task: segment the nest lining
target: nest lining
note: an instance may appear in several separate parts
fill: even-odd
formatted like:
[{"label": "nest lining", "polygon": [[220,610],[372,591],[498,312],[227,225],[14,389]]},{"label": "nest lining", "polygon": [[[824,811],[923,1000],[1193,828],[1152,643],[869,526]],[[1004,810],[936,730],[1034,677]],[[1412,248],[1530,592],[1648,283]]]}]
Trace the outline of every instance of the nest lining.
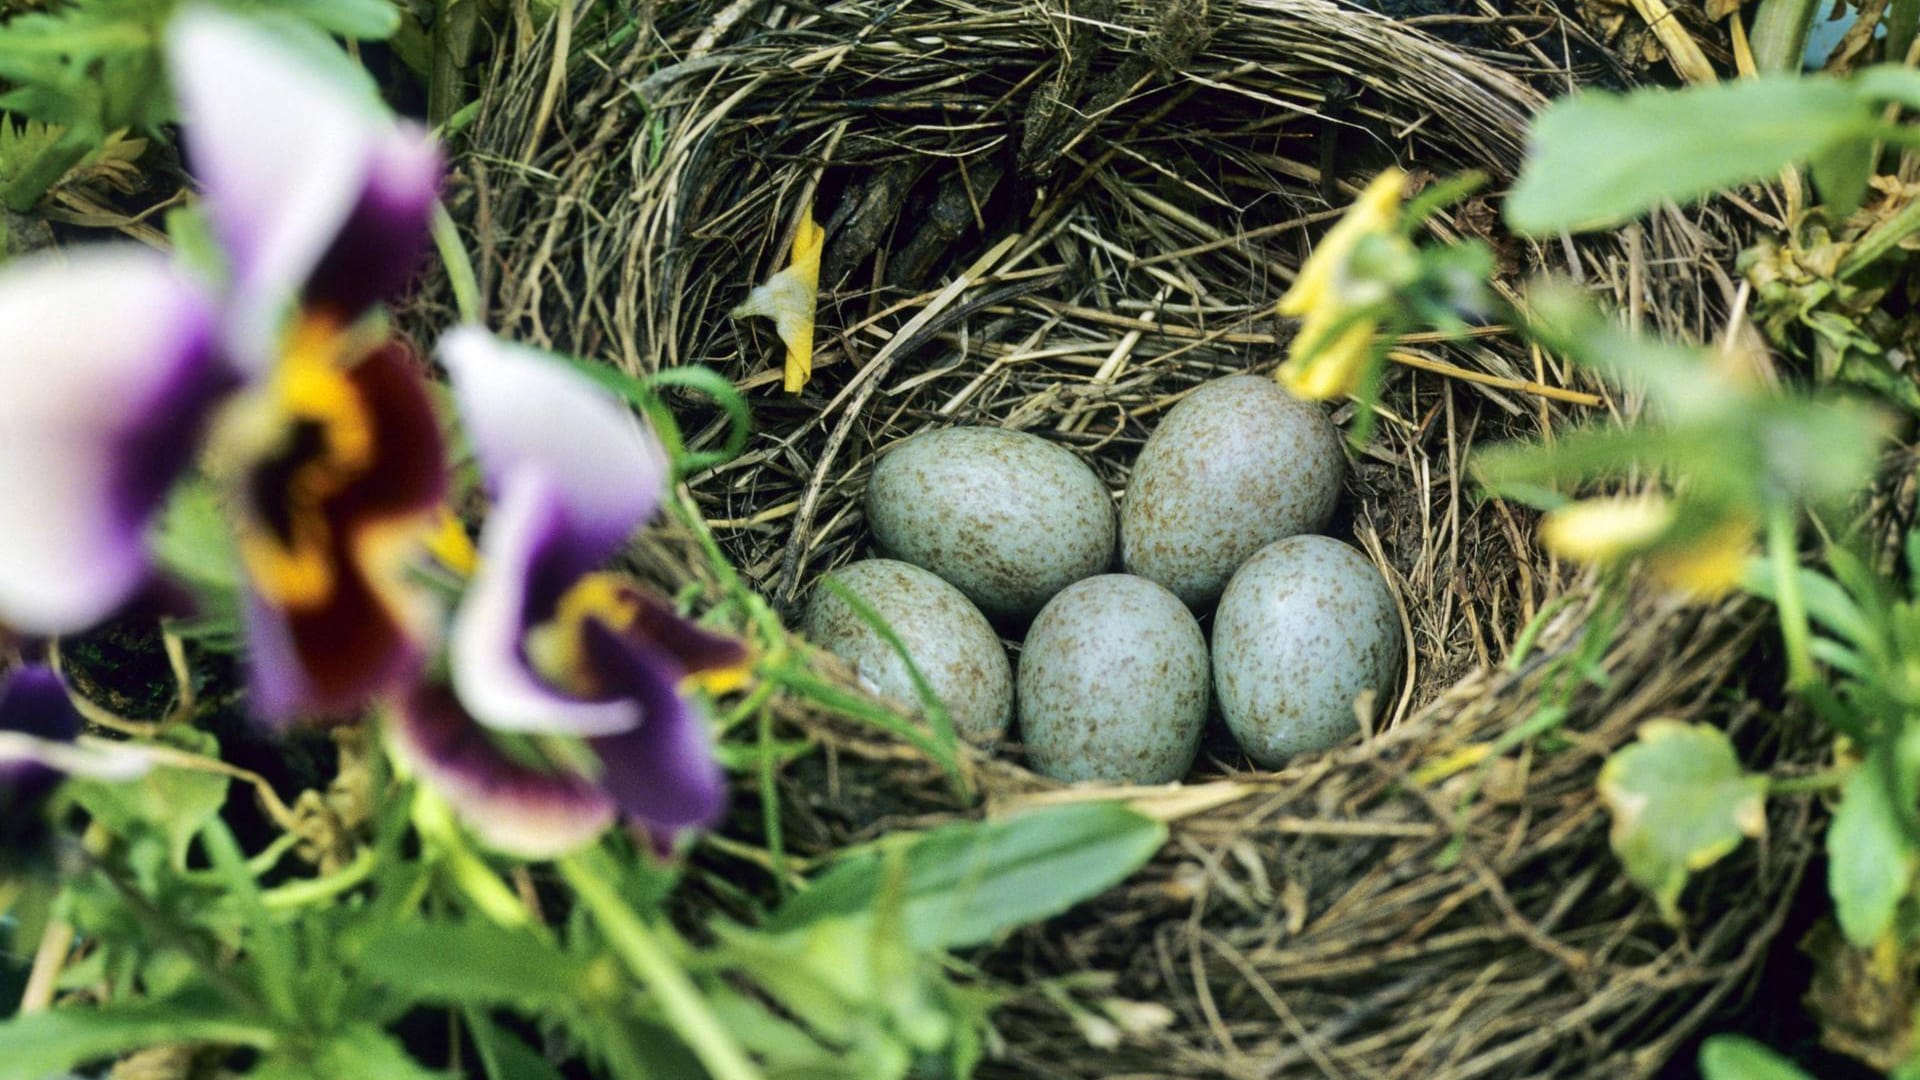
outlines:
[{"label": "nest lining", "polygon": [[[478,259],[490,323],[523,338],[638,370],[700,362],[730,375],[753,399],[759,431],[745,456],[690,481],[694,497],[745,576],[790,611],[818,573],[867,551],[859,497],[876,454],[926,427],[981,422],[1032,430],[1077,450],[1118,493],[1137,449],[1164,410],[1207,378],[1273,368],[1290,331],[1271,304],[1355,185],[1389,162],[1432,176],[1473,168],[1510,178],[1541,90],[1570,78],[1542,45],[1574,34],[1546,11],[1485,16],[1472,29],[1503,52],[1466,51],[1374,15],[1319,0],[1040,5],[852,1],[814,10],[702,4],[662,14],[618,51],[578,54],[551,96],[555,29],[501,55],[459,168],[461,213]],[[1009,1016],[1001,1071],[1028,1076],[1647,1076],[1754,967],[1806,862],[1805,803],[1775,802],[1772,836],[1708,875],[1713,896],[1679,932],[1660,924],[1613,863],[1592,782],[1600,761],[1654,714],[1718,720],[1732,729],[1750,763],[1798,759],[1808,747],[1722,695],[1753,635],[1750,611],[1688,609],[1650,595],[1614,600],[1537,551],[1528,514],[1474,498],[1462,466],[1471,447],[1634,408],[1495,329],[1460,342],[1401,341],[1375,438],[1354,457],[1340,532],[1385,571],[1407,616],[1408,677],[1374,739],[1260,774],[1216,743],[1192,785],[1129,794],[1173,823],[1174,842],[1136,881],[982,959],[1009,982],[1088,974],[1114,994],[1168,1003],[1179,1022],[1099,1053],[1058,1054],[1079,1037],[1064,1014],[1037,1005]],[[1662,214],[1609,238],[1537,249],[1500,234],[1488,203],[1468,202],[1434,227],[1495,244],[1503,290],[1542,268],[1576,276],[1646,327],[1708,338],[1732,289],[1716,268],[1736,249],[1740,224],[1713,210]],[[790,769],[782,811],[790,842],[807,851],[976,812],[912,749],[781,698],[781,718],[826,747]],[[782,262],[800,209],[810,205],[829,229],[813,384],[799,398],[779,394],[779,343],[725,313]],[[1117,792],[1061,789],[1005,759],[970,759],[989,811]],[[1552,734],[1442,783],[1413,778],[1423,764],[1529,726]],[[662,529],[637,558],[674,587],[706,575],[687,538]],[[1572,675],[1574,657],[1597,646],[1605,683]],[[1513,662],[1513,643],[1535,621],[1534,651]]]}]

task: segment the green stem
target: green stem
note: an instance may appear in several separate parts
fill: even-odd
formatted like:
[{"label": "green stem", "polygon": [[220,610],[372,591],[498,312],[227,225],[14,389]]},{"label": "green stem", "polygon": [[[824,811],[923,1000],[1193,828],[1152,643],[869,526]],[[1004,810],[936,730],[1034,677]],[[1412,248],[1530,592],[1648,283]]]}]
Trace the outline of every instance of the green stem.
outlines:
[{"label": "green stem", "polygon": [[1823,793],[1840,789],[1852,774],[1852,768],[1837,768],[1802,776],[1780,777],[1768,777],[1766,793],[1770,796],[1785,796]]},{"label": "green stem", "polygon": [[498,925],[509,928],[526,927],[532,922],[531,916],[516,894],[465,843],[448,807],[423,786],[416,789],[413,812],[415,826],[456,888],[484,916]]},{"label": "green stem", "polygon": [[1756,9],[1750,40],[1756,68],[1761,74],[1799,70],[1809,31],[1817,6],[1815,0],[1761,0]]},{"label": "green stem", "polygon": [[1886,219],[1863,236],[1840,264],[1836,275],[1843,281],[1864,270],[1895,249],[1900,242],[1920,229],[1920,197],[1910,202],[1891,218]]},{"label": "green stem", "polygon": [[1812,683],[1816,677],[1810,646],[1810,625],[1801,588],[1797,539],[1792,508],[1782,502],[1770,509],[1767,519],[1767,545],[1776,595],[1775,599],[1787,654],[1788,688],[1795,689]]},{"label": "green stem", "polygon": [[758,778],[761,791],[763,822],[769,856],[780,871],[774,875],[779,895],[783,900],[790,889],[785,872],[786,866],[783,831],[773,749],[772,710],[763,707],[759,710],[757,728],[759,756]]},{"label": "green stem", "polygon": [[630,972],[650,990],[666,1017],[715,1080],[759,1080],[761,1073],[707,1005],[697,988],[647,924],[590,863],[592,851],[564,858],[556,865],[586,907]]},{"label": "green stem", "polygon": [[262,894],[263,903],[270,912],[286,912],[331,900],[361,884],[370,877],[379,861],[372,848],[362,847],[350,863],[329,875],[294,882],[266,891]]},{"label": "green stem", "polygon": [[459,236],[457,226],[443,203],[436,203],[431,217],[431,235],[446,270],[457,313],[463,323],[479,324],[481,318],[480,296],[476,276],[470,257]]}]

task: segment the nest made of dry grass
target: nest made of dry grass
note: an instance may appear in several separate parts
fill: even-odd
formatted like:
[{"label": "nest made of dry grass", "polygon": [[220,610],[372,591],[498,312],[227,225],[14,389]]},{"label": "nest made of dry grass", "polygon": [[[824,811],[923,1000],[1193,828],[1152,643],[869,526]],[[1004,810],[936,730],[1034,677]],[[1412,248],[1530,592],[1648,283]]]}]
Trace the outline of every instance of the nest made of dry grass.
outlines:
[{"label": "nest made of dry grass", "polygon": [[[692,494],[744,575],[789,610],[818,572],[864,553],[860,494],[875,454],[922,427],[984,422],[1036,430],[1082,453],[1117,492],[1157,415],[1204,379],[1272,367],[1289,332],[1270,306],[1355,184],[1392,161],[1429,176],[1480,168],[1500,187],[1519,164],[1528,118],[1550,92],[1604,71],[1569,69],[1579,33],[1548,9],[1434,17],[1426,30],[1322,0],[838,3],[822,7],[741,2],[653,10],[616,48],[564,44],[609,13],[592,2],[526,39],[498,43],[495,67],[458,168],[457,211],[476,256],[488,322],[516,336],[638,370],[704,363],[751,395],[759,429],[743,457],[691,480]],[[1476,499],[1462,468],[1469,448],[1635,407],[1495,329],[1460,342],[1402,341],[1375,437],[1355,458],[1343,531],[1382,566],[1404,607],[1410,659],[1405,683],[1365,743],[1256,774],[1224,744],[1210,746],[1192,784],[1129,794],[1173,824],[1162,855],[1124,887],[983,957],[987,970],[1016,983],[1077,974],[1095,992],[1168,1004],[1177,1022],[1094,1051],[1063,1013],[1038,1002],[1005,1015],[996,1073],[1044,1077],[1648,1076],[1755,970],[1808,858],[1806,803],[1775,800],[1769,840],[1737,852],[1691,893],[1684,927],[1664,926],[1613,861],[1593,783],[1601,761],[1655,714],[1722,722],[1754,766],[1805,761],[1811,749],[1732,693],[1757,623],[1742,607],[1689,608],[1652,596],[1613,597],[1539,553],[1525,511]],[[1436,234],[1486,238],[1502,256],[1501,289],[1544,267],[1577,277],[1647,329],[1711,338],[1734,291],[1723,273],[1741,226],[1715,209],[1666,213],[1597,241],[1534,247],[1500,234],[1490,205],[1475,200],[1435,224]],[[815,853],[886,830],[977,812],[912,748],[785,698],[774,706],[824,751],[789,767],[782,810],[788,844]],[[748,289],[781,265],[802,207],[829,227],[814,382],[797,398],[779,393],[779,345],[765,329],[726,318]],[[969,760],[988,811],[1115,792],[1063,789],[1020,768],[1016,754]],[[672,584],[705,578],[691,546],[661,534],[640,558]],[[1504,740],[1488,764],[1439,780],[1416,771],[1464,747]]]}]

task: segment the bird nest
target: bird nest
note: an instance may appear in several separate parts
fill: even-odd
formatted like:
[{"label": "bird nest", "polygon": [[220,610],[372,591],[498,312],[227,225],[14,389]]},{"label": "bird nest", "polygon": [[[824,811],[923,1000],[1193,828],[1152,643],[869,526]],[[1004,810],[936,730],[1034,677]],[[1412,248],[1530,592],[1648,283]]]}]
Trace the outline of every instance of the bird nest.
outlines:
[{"label": "bird nest", "polygon": [[[690,479],[690,493],[740,574],[790,616],[817,575],[869,550],[860,499],[876,454],[922,428],[984,423],[1035,431],[1083,456],[1116,492],[1157,418],[1206,379],[1273,369],[1292,330],[1272,305],[1339,209],[1377,169],[1397,162],[1422,180],[1477,168],[1503,187],[1521,160],[1528,119],[1549,94],[1611,72],[1552,11],[1393,18],[1320,0],[943,0],[771,6],[746,1],[663,6],[631,23],[624,5],[584,3],[501,44],[456,167],[454,206],[474,255],[485,319],[511,335],[638,371],[704,364],[730,377],[752,402],[756,429],[745,454]],[[1001,1015],[1003,1044],[987,1072],[1040,1077],[1647,1076],[1750,982],[1809,857],[1806,801],[1774,800],[1769,838],[1731,855],[1686,896],[1681,926],[1664,924],[1615,863],[1594,781],[1602,761],[1656,715],[1721,723],[1754,767],[1808,759],[1806,741],[1722,689],[1745,674],[1759,624],[1754,611],[1610,589],[1543,553],[1525,509],[1478,498],[1463,469],[1471,449],[1633,409],[1634,405],[1494,326],[1455,341],[1416,336],[1397,342],[1374,436],[1353,454],[1337,533],[1365,551],[1387,576],[1404,616],[1407,671],[1364,740],[1261,773],[1216,737],[1186,784],[1148,790],[1069,789],[1023,769],[1017,746],[966,757],[964,790],[915,746],[795,696],[772,701],[780,722],[818,749],[781,769],[779,817],[788,854],[816,855],[896,829],[1064,800],[1125,797],[1170,823],[1165,850],[1124,886],[977,958],[989,978],[1165,1005],[1172,1022],[1113,1032],[1039,994]],[[1663,214],[1597,240],[1534,245],[1503,233],[1489,204],[1469,201],[1432,223],[1436,238],[1477,237],[1494,245],[1505,291],[1543,269],[1576,278],[1646,329],[1710,339],[1733,290],[1720,268],[1738,246],[1739,223],[1714,208]],[[806,207],[826,226],[814,379],[797,397],[781,391],[779,343],[766,325],[734,322],[727,313],[782,264]],[[676,588],[712,580],[691,539],[663,526],[636,553],[642,567]],[[767,809],[743,789],[730,838],[755,842]],[[717,445],[726,423],[687,399],[692,444]],[[850,672],[819,656],[826,679],[859,694]]]}]

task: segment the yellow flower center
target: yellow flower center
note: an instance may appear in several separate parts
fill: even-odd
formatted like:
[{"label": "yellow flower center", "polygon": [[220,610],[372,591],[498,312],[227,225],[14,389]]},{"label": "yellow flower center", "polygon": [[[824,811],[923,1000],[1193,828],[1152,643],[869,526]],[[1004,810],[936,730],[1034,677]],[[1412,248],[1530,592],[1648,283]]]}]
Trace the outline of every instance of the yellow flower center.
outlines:
[{"label": "yellow flower center", "polygon": [[311,317],[300,320],[290,332],[282,358],[264,390],[236,406],[236,418],[228,422],[226,440],[244,466],[246,478],[239,548],[253,580],[266,600],[282,608],[310,607],[322,603],[334,590],[335,560],[329,549],[332,539],[323,511],[324,504],[370,466],[373,455],[373,434],[367,412],[345,369],[356,343],[332,321]]},{"label": "yellow flower center", "polygon": [[529,662],[540,675],[564,691],[586,695],[596,691],[590,684],[590,668],[586,661],[585,626],[591,618],[617,634],[631,628],[640,611],[639,599],[621,575],[604,572],[585,575],[563,594],[551,618],[528,631],[524,643]]}]

